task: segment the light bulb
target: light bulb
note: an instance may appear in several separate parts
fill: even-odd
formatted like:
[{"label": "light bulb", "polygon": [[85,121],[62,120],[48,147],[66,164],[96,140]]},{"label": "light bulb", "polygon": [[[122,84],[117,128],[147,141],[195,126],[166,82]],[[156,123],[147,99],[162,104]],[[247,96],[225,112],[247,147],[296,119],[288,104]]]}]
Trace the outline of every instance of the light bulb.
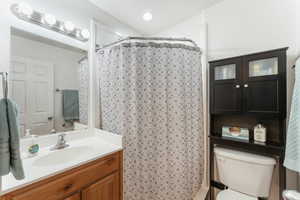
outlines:
[{"label": "light bulb", "polygon": [[144,21],[151,21],[153,17],[153,16],[151,12],[148,12],[144,13],[143,17]]},{"label": "light bulb", "polygon": [[84,29],[80,31],[82,32],[80,33],[83,38],[85,39],[89,39],[90,35],[90,33],[88,29]]},{"label": "light bulb", "polygon": [[120,37],[122,37],[122,34],[120,32],[116,32],[114,33]]},{"label": "light bulb", "polygon": [[32,15],[33,14],[33,10],[30,5],[29,5],[26,3],[23,2],[18,4],[18,8],[17,8],[19,13],[28,17]]},{"label": "light bulb", "polygon": [[54,16],[50,14],[45,14],[43,18],[44,22],[48,25],[51,26],[55,25],[57,21],[55,17],[56,16]]},{"label": "light bulb", "polygon": [[76,37],[79,38],[81,37],[81,31],[80,30],[76,30]]},{"label": "light bulb", "polygon": [[73,23],[70,21],[66,21],[64,24],[64,28],[67,32],[71,32],[74,31],[75,27]]}]

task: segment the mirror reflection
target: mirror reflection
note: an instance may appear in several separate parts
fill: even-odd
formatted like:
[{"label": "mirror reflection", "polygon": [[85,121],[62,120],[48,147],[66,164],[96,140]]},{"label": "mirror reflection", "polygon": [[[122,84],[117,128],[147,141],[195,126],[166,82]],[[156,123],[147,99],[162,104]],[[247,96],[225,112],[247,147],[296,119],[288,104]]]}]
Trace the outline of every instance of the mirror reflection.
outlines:
[{"label": "mirror reflection", "polygon": [[27,134],[42,135],[87,128],[88,105],[88,63],[86,58],[87,52],[76,48],[16,29],[11,29],[11,56],[9,97],[16,102],[19,109],[20,131],[21,136],[26,136]]}]

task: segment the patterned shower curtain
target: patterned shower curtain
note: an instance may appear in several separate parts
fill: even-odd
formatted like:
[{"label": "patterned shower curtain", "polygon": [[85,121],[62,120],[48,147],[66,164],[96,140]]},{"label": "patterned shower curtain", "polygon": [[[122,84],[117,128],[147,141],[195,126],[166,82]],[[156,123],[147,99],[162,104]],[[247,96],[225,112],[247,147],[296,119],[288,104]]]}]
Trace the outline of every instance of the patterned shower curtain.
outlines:
[{"label": "patterned shower curtain", "polygon": [[88,101],[89,83],[89,68],[88,59],[86,59],[82,61],[81,60],[80,65],[78,70],[79,78],[79,120],[81,124],[83,124],[87,125],[88,123]]},{"label": "patterned shower curtain", "polygon": [[124,200],[191,200],[200,187],[204,174],[204,135],[202,105],[202,90],[200,49],[182,44],[160,43],[136,43],[124,43],[99,52],[97,56],[97,78],[99,82],[98,99],[99,112],[103,129],[119,134],[123,136],[124,154]]}]

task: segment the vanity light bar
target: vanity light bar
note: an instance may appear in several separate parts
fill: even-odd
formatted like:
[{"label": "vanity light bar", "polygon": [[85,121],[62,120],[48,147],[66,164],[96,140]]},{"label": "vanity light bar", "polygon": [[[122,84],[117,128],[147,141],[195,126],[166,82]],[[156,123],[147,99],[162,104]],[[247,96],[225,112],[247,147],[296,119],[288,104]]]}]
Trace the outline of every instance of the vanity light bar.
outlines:
[{"label": "vanity light bar", "polygon": [[11,6],[11,10],[14,15],[18,18],[27,22],[38,25],[45,28],[49,30],[55,31],[83,42],[87,42],[89,39],[89,31],[90,30],[77,28],[72,22],[68,21],[64,22],[56,19],[54,15],[37,12],[39,11],[32,10],[30,6],[24,3],[19,3],[21,4],[14,4]]}]

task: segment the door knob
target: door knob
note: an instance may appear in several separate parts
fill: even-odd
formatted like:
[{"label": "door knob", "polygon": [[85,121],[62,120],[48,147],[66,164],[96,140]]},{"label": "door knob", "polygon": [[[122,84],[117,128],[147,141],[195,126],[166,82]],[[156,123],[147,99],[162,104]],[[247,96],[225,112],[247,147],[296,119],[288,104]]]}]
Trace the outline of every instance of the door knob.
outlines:
[{"label": "door knob", "polygon": [[237,85],[234,87],[239,88],[240,88],[240,85]]},{"label": "door knob", "polygon": [[248,88],[248,84],[244,84],[244,87],[247,88]]}]

